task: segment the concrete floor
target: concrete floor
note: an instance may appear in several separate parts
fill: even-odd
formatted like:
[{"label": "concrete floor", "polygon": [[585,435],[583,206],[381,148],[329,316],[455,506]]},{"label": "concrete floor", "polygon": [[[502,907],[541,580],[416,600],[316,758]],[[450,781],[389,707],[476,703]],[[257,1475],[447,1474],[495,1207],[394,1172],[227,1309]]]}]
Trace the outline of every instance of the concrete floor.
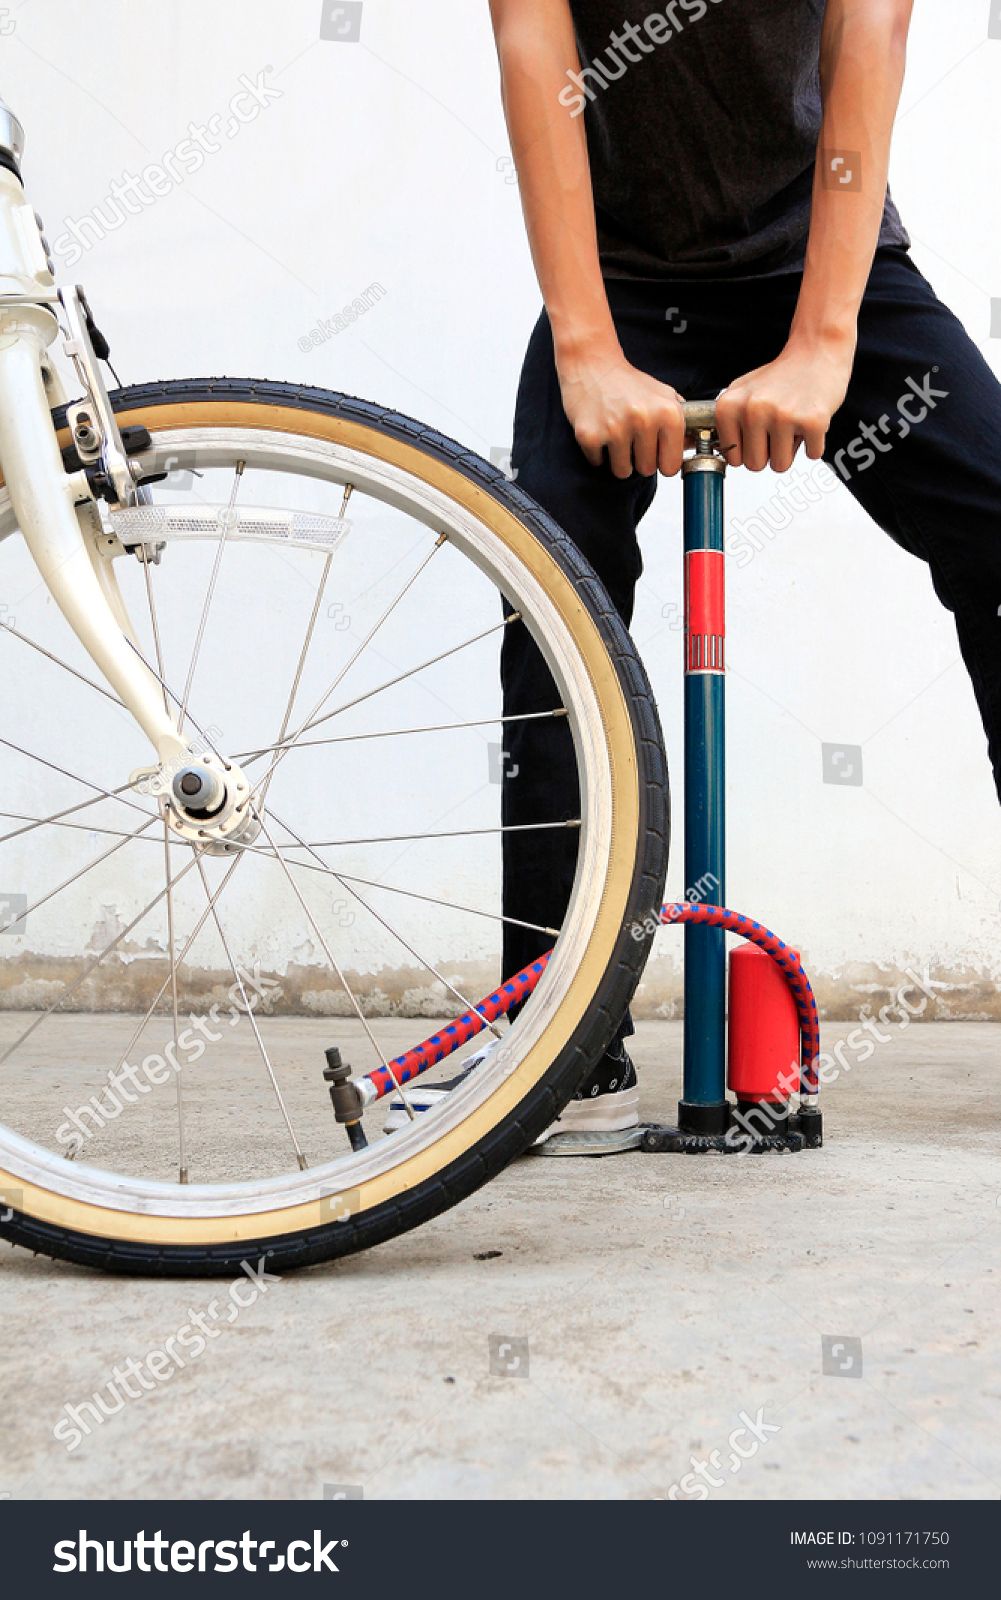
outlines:
[{"label": "concrete floor", "polygon": [[[112,1367],[157,1347],[227,1285],[116,1280],[0,1246],[4,1402],[0,1494],[28,1498],[317,1498],[338,1493],[375,1498],[659,1498],[705,1460],[712,1498],[998,1498],[1001,1493],[1001,1026],[927,1023],[897,1034],[825,1094],[828,1144],[819,1153],[741,1158],[623,1155],[598,1161],[525,1158],[456,1211],[376,1251],[281,1279],[181,1373],[108,1420],[71,1454],[51,1434],[65,1402],[78,1403],[112,1376]],[[634,1042],[646,1119],[669,1121],[680,1084],[681,1024],[642,1023]],[[273,1022],[313,1069],[326,1023]],[[124,1019],[65,1018],[87,1049]],[[507,1365],[520,1353],[514,1376],[491,1375],[491,1337]],[[764,1443],[737,1435],[741,1412],[763,1427]],[[842,1347],[827,1359],[843,1375],[823,1375],[822,1336]],[[825,1049],[850,1030],[835,1023],[824,1029]],[[688,1499],[703,1480],[691,1476],[675,1494]]]}]

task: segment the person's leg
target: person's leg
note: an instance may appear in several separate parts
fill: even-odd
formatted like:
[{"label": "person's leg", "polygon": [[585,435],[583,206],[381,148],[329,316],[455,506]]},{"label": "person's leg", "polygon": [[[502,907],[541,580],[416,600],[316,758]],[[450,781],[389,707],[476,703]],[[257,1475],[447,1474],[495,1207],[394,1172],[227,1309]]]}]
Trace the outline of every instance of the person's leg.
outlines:
[{"label": "person's leg", "polygon": [[903,547],[928,562],[937,595],[955,615],[960,647],[979,703],[998,789],[1001,793],[1001,385],[957,318],[937,300],[933,290],[903,251],[879,251],[860,313],[858,351],[846,402],[833,420],[824,457],[871,517]]}]

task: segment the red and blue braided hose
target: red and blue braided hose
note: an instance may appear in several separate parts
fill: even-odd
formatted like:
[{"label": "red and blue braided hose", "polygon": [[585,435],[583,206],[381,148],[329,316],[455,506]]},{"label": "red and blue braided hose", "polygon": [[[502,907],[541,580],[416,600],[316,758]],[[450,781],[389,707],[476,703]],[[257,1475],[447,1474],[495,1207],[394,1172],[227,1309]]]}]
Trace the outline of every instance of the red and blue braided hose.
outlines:
[{"label": "red and blue braided hose", "polygon": [[684,902],[662,907],[661,922],[708,924],[736,934],[765,950],[781,969],[796,1005],[800,1024],[800,1093],[813,1095],[817,1093],[816,1059],[820,1052],[819,1017],[815,998],[807,975],[797,954],[771,931],[742,914],[712,905]]},{"label": "red and blue braided hose", "polygon": [[512,977],[472,1010],[464,1014],[418,1046],[390,1062],[390,1070],[379,1068],[368,1075],[377,1091],[376,1099],[410,1081],[443,1060],[517,1003],[529,997],[546,969],[551,955],[551,950]]},{"label": "red and blue braided hose", "polygon": [[[740,913],[710,905],[686,902],[662,906],[661,925],[692,923],[714,925],[741,936],[765,950],[780,967],[796,1003],[800,1026],[801,1062],[801,1093],[817,1094],[816,1059],[819,1053],[819,1019],[815,998],[804,968],[795,952],[767,928]],[[552,951],[524,968],[473,1008],[413,1049],[394,1059],[387,1068],[379,1068],[368,1075],[379,1099],[442,1061],[516,1004],[528,998],[545,971]]]}]

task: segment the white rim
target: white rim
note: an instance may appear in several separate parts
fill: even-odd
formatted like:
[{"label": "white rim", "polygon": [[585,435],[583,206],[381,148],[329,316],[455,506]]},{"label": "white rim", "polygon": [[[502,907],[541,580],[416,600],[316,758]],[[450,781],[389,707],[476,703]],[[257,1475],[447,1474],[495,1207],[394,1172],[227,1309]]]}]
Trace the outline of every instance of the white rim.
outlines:
[{"label": "white rim", "polygon": [[[143,462],[152,473],[181,448],[203,467],[231,465],[238,455],[254,468],[300,474],[355,488],[401,510],[450,539],[518,608],[548,663],[567,708],[576,751],[581,793],[581,821],[577,876],[563,929],[533,1002],[480,1069],[433,1110],[423,1113],[407,1128],[358,1152],[303,1171],[251,1182],[189,1185],[124,1177],[53,1153],[0,1126],[0,1164],[15,1178],[70,1199],[124,1212],[191,1219],[253,1214],[316,1201],[382,1177],[459,1126],[503,1085],[546,1031],[567,994],[587,948],[600,907],[612,836],[611,772],[599,708],[590,679],[565,622],[542,587],[480,518],[404,468],[335,443],[266,430],[202,428],[157,431]],[[15,531],[7,491],[0,491],[0,539]]]}]

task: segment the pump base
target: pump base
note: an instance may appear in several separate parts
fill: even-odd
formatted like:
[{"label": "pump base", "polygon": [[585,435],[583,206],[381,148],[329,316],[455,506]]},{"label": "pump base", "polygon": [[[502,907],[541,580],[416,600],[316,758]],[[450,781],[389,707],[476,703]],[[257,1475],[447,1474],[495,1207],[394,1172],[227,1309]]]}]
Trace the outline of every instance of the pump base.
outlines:
[{"label": "pump base", "polygon": [[733,1115],[737,1107],[729,1106],[731,1120],[729,1132],[720,1133],[692,1132],[660,1125],[646,1125],[639,1149],[647,1153],[673,1153],[696,1154],[712,1153],[733,1154],[791,1153],[823,1147],[823,1114],[819,1109],[789,1114],[784,1131],[762,1134],[742,1126]]}]

